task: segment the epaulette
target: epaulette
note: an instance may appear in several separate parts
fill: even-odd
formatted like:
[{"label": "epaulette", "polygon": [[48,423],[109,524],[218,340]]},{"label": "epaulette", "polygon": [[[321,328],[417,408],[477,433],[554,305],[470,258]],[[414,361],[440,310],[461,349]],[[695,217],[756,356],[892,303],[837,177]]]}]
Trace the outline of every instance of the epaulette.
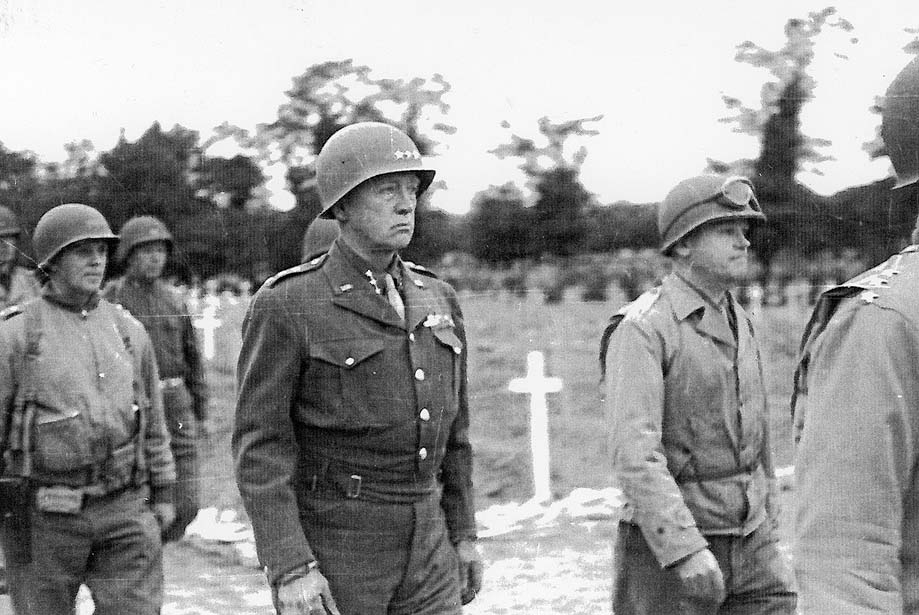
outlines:
[{"label": "epaulette", "polygon": [[423,266],[410,261],[403,261],[403,264],[414,272],[431,277],[436,279],[438,278],[437,274]]},{"label": "epaulette", "polygon": [[271,288],[281,280],[292,276],[314,271],[320,268],[329,255],[327,253],[314,258],[307,262],[282,271],[269,278],[264,284],[265,287]]},{"label": "epaulette", "polygon": [[0,311],[0,320],[7,320],[13,317],[22,313],[24,311],[20,305],[11,305]]},{"label": "epaulette", "polygon": [[647,313],[660,297],[661,287],[657,286],[643,293],[636,299],[622,307],[616,314],[626,319],[631,319],[638,318]]}]

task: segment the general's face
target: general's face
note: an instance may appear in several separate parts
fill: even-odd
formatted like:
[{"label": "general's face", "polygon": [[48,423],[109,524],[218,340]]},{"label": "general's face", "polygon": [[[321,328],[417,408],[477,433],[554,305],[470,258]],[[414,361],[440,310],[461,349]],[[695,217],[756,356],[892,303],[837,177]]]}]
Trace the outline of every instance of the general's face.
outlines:
[{"label": "general's face", "polygon": [[159,278],[167,261],[168,255],[168,244],[164,241],[153,241],[139,244],[132,249],[128,262],[128,267],[132,276],[148,280],[153,280]]},{"label": "general's face", "polygon": [[15,234],[14,234],[0,236],[0,266],[6,265],[14,261],[16,258],[18,250],[18,242],[19,236]]},{"label": "general's face", "polygon": [[365,181],[352,191],[340,205],[342,209],[338,217],[343,223],[342,232],[346,232],[364,248],[370,250],[401,250],[408,245],[413,235],[417,200],[417,194],[420,182],[418,176],[412,172],[398,172],[378,176]]},{"label": "general's face", "polygon": [[692,267],[698,270],[708,277],[728,285],[740,283],[748,279],[748,250],[750,243],[747,238],[749,230],[749,221],[734,219],[709,223],[695,230],[685,239],[684,243]]},{"label": "general's face", "polygon": [[64,248],[52,263],[50,274],[51,281],[64,294],[89,296],[100,289],[107,263],[108,245],[106,241],[90,239],[74,243]]}]

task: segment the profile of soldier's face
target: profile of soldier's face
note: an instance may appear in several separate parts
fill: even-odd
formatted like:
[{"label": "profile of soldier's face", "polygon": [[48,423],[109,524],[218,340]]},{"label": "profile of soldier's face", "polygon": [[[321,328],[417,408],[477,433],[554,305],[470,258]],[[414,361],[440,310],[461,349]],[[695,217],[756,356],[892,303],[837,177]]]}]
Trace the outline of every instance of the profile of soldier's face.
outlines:
[{"label": "profile of soldier's face", "polygon": [[399,172],[381,175],[365,181],[349,193],[341,205],[342,211],[337,215],[342,224],[342,231],[368,251],[387,250],[396,251],[407,247],[413,235],[418,192],[420,181],[416,173],[410,172]]},{"label": "profile of soldier's face", "polygon": [[694,269],[699,270],[711,279],[730,285],[746,281],[749,275],[748,258],[748,250],[750,243],[747,237],[749,230],[749,221],[735,219],[712,222],[694,230],[682,243],[686,256]]},{"label": "profile of soldier's face", "polygon": [[83,296],[87,297],[99,290],[104,276],[108,255],[108,244],[103,240],[90,239],[74,243],[64,248],[53,261],[49,275],[52,283],[63,295],[78,297]]}]

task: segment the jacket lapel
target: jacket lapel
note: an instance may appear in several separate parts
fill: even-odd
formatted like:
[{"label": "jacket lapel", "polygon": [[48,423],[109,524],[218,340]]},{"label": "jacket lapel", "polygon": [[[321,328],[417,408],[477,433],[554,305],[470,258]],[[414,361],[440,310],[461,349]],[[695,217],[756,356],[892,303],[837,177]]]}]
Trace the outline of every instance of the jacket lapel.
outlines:
[{"label": "jacket lapel", "polygon": [[439,302],[423,277],[413,273],[409,268],[401,264],[402,269],[403,291],[406,309],[406,324],[408,331],[412,331],[431,314],[443,314],[446,309]]},{"label": "jacket lapel", "polygon": [[[397,327],[405,327],[398,315],[382,294],[378,294],[367,275],[352,264],[341,252],[337,244],[333,244],[329,252],[328,260],[323,269],[332,291],[332,303],[338,306],[384,324]],[[382,289],[383,280],[377,280],[378,286]]]}]

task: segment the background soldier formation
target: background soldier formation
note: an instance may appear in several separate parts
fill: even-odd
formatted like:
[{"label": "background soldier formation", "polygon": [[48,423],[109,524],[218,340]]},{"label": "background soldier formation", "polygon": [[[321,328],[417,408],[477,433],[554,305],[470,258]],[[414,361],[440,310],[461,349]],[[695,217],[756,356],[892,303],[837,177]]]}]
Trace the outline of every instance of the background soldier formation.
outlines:
[{"label": "background soldier formation", "polygon": [[[673,274],[615,315],[600,340],[613,466],[626,500],[616,543],[613,606],[616,613],[919,613],[919,239],[891,260],[822,295],[803,338],[792,403],[798,447],[794,566],[801,604],[788,566],[777,548],[778,503],[760,358],[752,322],[730,290],[747,279],[748,227],[766,221],[748,179],[707,175],[683,180],[663,200],[658,219],[662,252],[672,260]],[[341,129],[324,146],[316,163],[323,218],[303,242],[308,262],[270,278],[252,300],[244,323],[233,448],[237,478],[278,613],[459,613],[481,588],[483,569],[475,541],[464,322],[453,288],[399,255],[413,237],[416,202],[434,178],[409,136],[389,125],[367,122]],[[118,240],[100,213],[84,204],[54,207],[37,223],[33,240],[43,285],[40,290],[15,263],[20,226],[10,210],[0,209],[0,410],[2,541],[16,613],[71,614],[79,584],[90,587],[98,613],[158,613],[163,599],[162,541],[180,537],[198,509],[195,437],[208,409],[203,370],[188,312],[159,279],[174,242],[162,222],[146,215],[124,225],[116,257],[127,270],[103,294],[100,290],[110,250]],[[919,58],[905,68],[888,90],[882,132],[898,178],[894,198],[919,200]]]}]

